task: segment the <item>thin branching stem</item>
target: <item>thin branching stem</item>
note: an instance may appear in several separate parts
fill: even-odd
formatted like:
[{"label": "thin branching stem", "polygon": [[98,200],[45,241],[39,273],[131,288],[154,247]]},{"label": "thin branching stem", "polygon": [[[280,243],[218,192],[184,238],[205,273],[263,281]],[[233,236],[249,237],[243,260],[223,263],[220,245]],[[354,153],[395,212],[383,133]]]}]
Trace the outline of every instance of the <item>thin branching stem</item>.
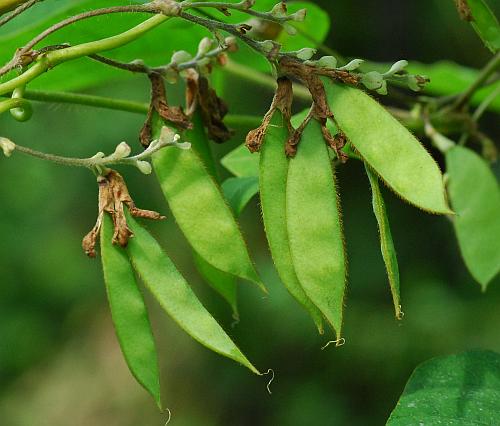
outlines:
[{"label": "thin branching stem", "polygon": [[5,16],[0,19],[0,27],[1,27],[9,22],[13,19],[21,14],[30,8],[37,3],[42,1],[44,0],[30,0],[25,3],[24,3],[19,6],[9,14]]}]

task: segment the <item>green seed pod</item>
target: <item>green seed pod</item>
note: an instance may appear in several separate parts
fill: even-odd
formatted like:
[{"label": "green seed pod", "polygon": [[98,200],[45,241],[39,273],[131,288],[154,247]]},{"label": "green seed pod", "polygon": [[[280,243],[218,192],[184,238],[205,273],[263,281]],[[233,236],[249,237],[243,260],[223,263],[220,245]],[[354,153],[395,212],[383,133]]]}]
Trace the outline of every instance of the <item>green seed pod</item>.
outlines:
[{"label": "green seed pod", "polygon": [[488,284],[500,271],[500,189],[494,174],[486,162],[474,152],[462,146],[456,146],[446,151],[446,160],[448,180],[448,191],[452,207],[456,212],[453,222],[462,255],[466,265],[473,277],[481,284],[482,288],[486,290]]},{"label": "green seed pod", "polygon": [[178,270],[162,249],[154,237],[135,221],[130,214],[127,214],[127,222],[135,236],[129,242],[127,249],[133,265],[137,272],[160,305],[178,324],[182,328],[196,340],[203,345],[216,352],[240,363],[256,374],[260,374],[256,368],[251,364],[217,322],[203,306]]},{"label": "green seed pod", "polygon": [[400,283],[399,270],[397,258],[384,201],[381,192],[378,178],[374,172],[365,163],[365,168],[368,176],[372,191],[372,206],[378,225],[380,238],[381,250],[388,277],[394,305],[396,318],[401,320],[402,316],[400,297]]},{"label": "green seed pod", "polygon": [[308,311],[321,334],[323,333],[323,324],[321,312],[316,308],[304,291],[296,275],[290,250],[286,219],[285,220],[286,200],[286,190],[289,161],[285,154],[285,143],[289,136],[289,132],[285,124],[282,113],[277,109],[274,114],[266,133],[260,152],[260,198],[264,225],[271,253],[278,273],[282,281],[292,296]]},{"label": "green seed pod", "polygon": [[123,353],[130,370],[139,383],[151,394],[161,410],[159,370],[155,343],[142,294],[138,287],[133,270],[125,250],[119,246],[112,244],[113,234],[113,225],[110,215],[104,214],[101,232],[101,254],[106,288],[115,330]]},{"label": "green seed pod", "polygon": [[[153,155],[153,165],[163,191],[172,212],[185,236],[195,251],[205,260],[213,266],[222,271],[253,282],[266,291],[251,261],[243,238],[230,208],[226,203],[219,188],[194,150],[164,149]],[[155,138],[159,134],[162,123],[156,123]]]},{"label": "green seed pod", "polygon": [[415,206],[427,211],[440,214],[448,214],[452,213],[446,203],[443,179],[440,169],[432,157],[412,134],[378,103],[368,95],[357,89],[343,85],[334,84],[330,79],[323,78],[329,105],[334,115],[336,122],[352,144],[363,158],[383,180],[388,186],[404,199]]},{"label": "green seed pod", "polygon": [[305,292],[311,300],[321,311],[340,339],[341,333],[346,276],[346,259],[344,250],[343,235],[334,174],[320,124],[315,120],[311,120],[305,128],[295,157],[290,160],[289,165],[286,193],[286,219],[292,257],[297,276]]}]

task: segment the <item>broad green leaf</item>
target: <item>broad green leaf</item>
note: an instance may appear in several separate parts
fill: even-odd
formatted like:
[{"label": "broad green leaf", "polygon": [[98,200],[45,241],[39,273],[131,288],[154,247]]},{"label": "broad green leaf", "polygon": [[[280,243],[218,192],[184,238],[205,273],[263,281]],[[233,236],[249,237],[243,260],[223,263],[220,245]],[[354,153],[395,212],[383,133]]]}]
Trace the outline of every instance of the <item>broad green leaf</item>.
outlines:
[{"label": "broad green leaf", "polygon": [[[196,52],[198,42],[207,32],[203,29],[179,19],[171,19],[148,33],[139,39],[121,48],[104,53],[109,57],[127,62],[141,57],[148,65],[159,65],[168,63],[173,52],[181,47],[185,50]],[[123,1],[113,0],[66,0],[58,2],[48,1],[41,3],[26,13],[34,18],[24,25],[18,26],[15,20],[8,24],[5,29],[0,29],[0,62],[4,63],[11,59],[18,48],[55,23],[84,11],[116,5],[123,5]],[[122,70],[117,70],[87,58],[82,58],[58,66],[38,78],[29,85],[30,88],[39,88],[45,90],[74,90],[104,84],[110,80],[134,78],[133,74]],[[119,13],[87,19],[61,29],[43,40],[37,48],[55,44],[68,43],[72,45],[100,39],[118,34],[129,29],[150,17],[152,15],[133,13]],[[172,31],[176,34],[175,38],[171,37]]]},{"label": "broad green leaf", "polygon": [[453,218],[454,227],[464,261],[472,275],[481,285],[484,291],[488,284],[500,271],[500,191],[498,183],[492,171],[486,162],[474,152],[462,146],[455,146],[446,152],[446,161],[448,181],[447,185],[450,202],[456,214]]},{"label": "broad green leaf", "polygon": [[335,178],[327,148],[318,121],[312,120],[305,128],[295,158],[290,159],[286,191],[286,219],[292,257],[297,276],[305,292],[311,300],[321,311],[340,339],[342,323],[346,275],[346,262],[340,213],[337,197]]},{"label": "broad green leaf", "polygon": [[285,145],[289,135],[288,129],[284,122],[281,111],[276,111],[267,130],[260,152],[260,198],[264,225],[269,246],[276,269],[283,283],[293,297],[308,311],[321,334],[323,333],[323,325],[322,314],[314,305],[302,287],[297,277],[293,264],[287,227],[286,214],[286,192],[289,161],[285,153]]},{"label": "broad green leaf", "polygon": [[259,153],[250,153],[245,144],[240,145],[221,159],[221,164],[234,175],[238,177],[259,177]]},{"label": "broad green leaf", "polygon": [[260,374],[256,368],[252,365],[212,316],[203,306],[178,270],[153,237],[127,213],[127,221],[135,236],[129,242],[127,249],[135,269],[162,308],[189,334],[200,343],[212,350],[235,361],[240,363],[256,374]]},{"label": "broad green leaf", "polygon": [[387,422],[387,426],[432,425],[453,426],[498,425],[500,417],[499,405],[500,397],[500,355],[490,351],[471,351],[460,354],[442,357],[432,359],[418,366],[411,376],[398,403]]},{"label": "broad green leaf", "polygon": [[255,177],[236,177],[232,178],[229,178],[224,181],[222,185],[222,189],[226,199],[237,217],[238,217],[249,202],[259,191],[259,180]]},{"label": "broad green leaf", "polygon": [[400,281],[398,263],[385,205],[380,188],[378,178],[374,172],[369,167],[365,165],[366,170],[372,190],[372,206],[378,225],[380,238],[381,250],[387,273],[391,290],[395,311],[396,318],[401,319],[402,315],[400,297]]},{"label": "broad green leaf", "polygon": [[471,11],[473,19],[471,23],[473,27],[488,49],[495,53],[500,50],[500,25],[497,18],[484,0],[467,0],[467,3]]},{"label": "broad green leaf", "polygon": [[323,79],[327,93],[328,101],[338,125],[363,158],[375,171],[391,189],[408,202],[426,211],[444,214],[450,212],[446,202],[442,175],[438,165],[417,139],[382,106],[367,94],[355,88],[334,84],[330,79]]},{"label": "broad green leaf", "polygon": [[121,348],[130,370],[139,383],[151,394],[161,409],[159,369],[156,348],[144,300],[136,281],[134,272],[124,249],[112,244],[113,232],[113,224],[111,218],[105,213],[103,220],[101,234],[101,254],[105,283],[113,321]]},{"label": "broad green leaf", "polygon": [[[225,201],[219,188],[194,150],[170,149],[164,149],[153,155],[153,164],[163,192],[172,212],[185,236],[195,251],[205,260],[213,266],[222,271],[253,282],[264,290],[265,289],[253,265],[243,238],[231,210]],[[162,123],[157,123],[155,131],[155,137],[159,137],[159,131]]]}]

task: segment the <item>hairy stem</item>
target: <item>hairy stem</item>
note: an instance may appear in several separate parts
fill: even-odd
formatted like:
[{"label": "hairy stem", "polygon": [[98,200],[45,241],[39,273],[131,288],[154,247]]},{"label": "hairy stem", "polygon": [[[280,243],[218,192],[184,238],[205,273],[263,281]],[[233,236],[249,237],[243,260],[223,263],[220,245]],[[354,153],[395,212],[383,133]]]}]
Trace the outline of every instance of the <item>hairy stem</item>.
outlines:
[{"label": "hairy stem", "polygon": [[44,0],[29,0],[22,4],[17,7],[13,12],[6,16],[0,19],[0,27],[4,25],[13,19],[21,14],[25,11],[30,8],[35,4]]}]

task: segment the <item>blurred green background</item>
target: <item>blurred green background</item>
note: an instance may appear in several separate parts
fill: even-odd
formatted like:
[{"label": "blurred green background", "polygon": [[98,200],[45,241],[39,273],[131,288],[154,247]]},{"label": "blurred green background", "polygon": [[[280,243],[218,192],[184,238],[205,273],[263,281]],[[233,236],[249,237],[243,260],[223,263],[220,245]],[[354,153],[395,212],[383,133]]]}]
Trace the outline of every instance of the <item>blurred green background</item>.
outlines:
[{"label": "blurred green background", "polygon": [[[138,206],[167,213],[167,222],[148,224],[206,304],[259,369],[273,368],[276,374],[271,395],[266,392],[267,378],[254,376],[239,366],[207,351],[178,329],[149,299],[160,350],[164,404],[173,414],[171,425],[379,425],[384,424],[415,365],[431,357],[476,348],[500,350],[500,278],[496,279],[484,295],[462,263],[451,225],[446,218],[423,214],[385,191],[401,272],[404,321],[396,322],[378,242],[376,222],[372,214],[369,186],[361,165],[353,162],[338,169],[350,270],[344,334],[347,342],[343,347],[319,350],[328,338],[318,336],[312,322],[282,287],[271,264],[256,199],[240,218],[248,243],[271,294],[264,298],[250,285],[242,282],[239,290],[241,322],[232,329],[230,310],[200,279],[193,267],[189,248],[169,214],[155,179],[128,168],[122,170]],[[9,160],[0,157],[0,424],[8,426],[119,425],[163,425],[168,415],[159,413],[150,397],[132,379],[122,359],[108,311],[99,260],[87,259],[80,248],[81,237],[93,226],[97,212],[97,188],[94,177],[84,169],[70,169],[14,154]],[[469,26],[459,20],[452,0],[401,1],[397,0],[325,0],[315,2],[331,14],[332,23],[327,45],[344,54],[388,63],[402,58],[430,63],[444,58],[478,69],[491,57]],[[0,134],[43,151],[74,156],[90,156],[99,150],[110,152],[122,139],[134,145],[143,120],[140,115],[76,106],[35,104],[35,116],[27,123],[16,123],[7,113],[0,117]],[[263,115],[273,94],[266,89],[228,76],[225,96],[232,113]],[[146,101],[149,93],[145,79],[138,76],[85,90],[89,93]],[[484,128],[496,140],[500,140],[497,115],[485,115]],[[218,157],[242,143],[245,129],[240,129],[230,143],[215,147]]]}]

